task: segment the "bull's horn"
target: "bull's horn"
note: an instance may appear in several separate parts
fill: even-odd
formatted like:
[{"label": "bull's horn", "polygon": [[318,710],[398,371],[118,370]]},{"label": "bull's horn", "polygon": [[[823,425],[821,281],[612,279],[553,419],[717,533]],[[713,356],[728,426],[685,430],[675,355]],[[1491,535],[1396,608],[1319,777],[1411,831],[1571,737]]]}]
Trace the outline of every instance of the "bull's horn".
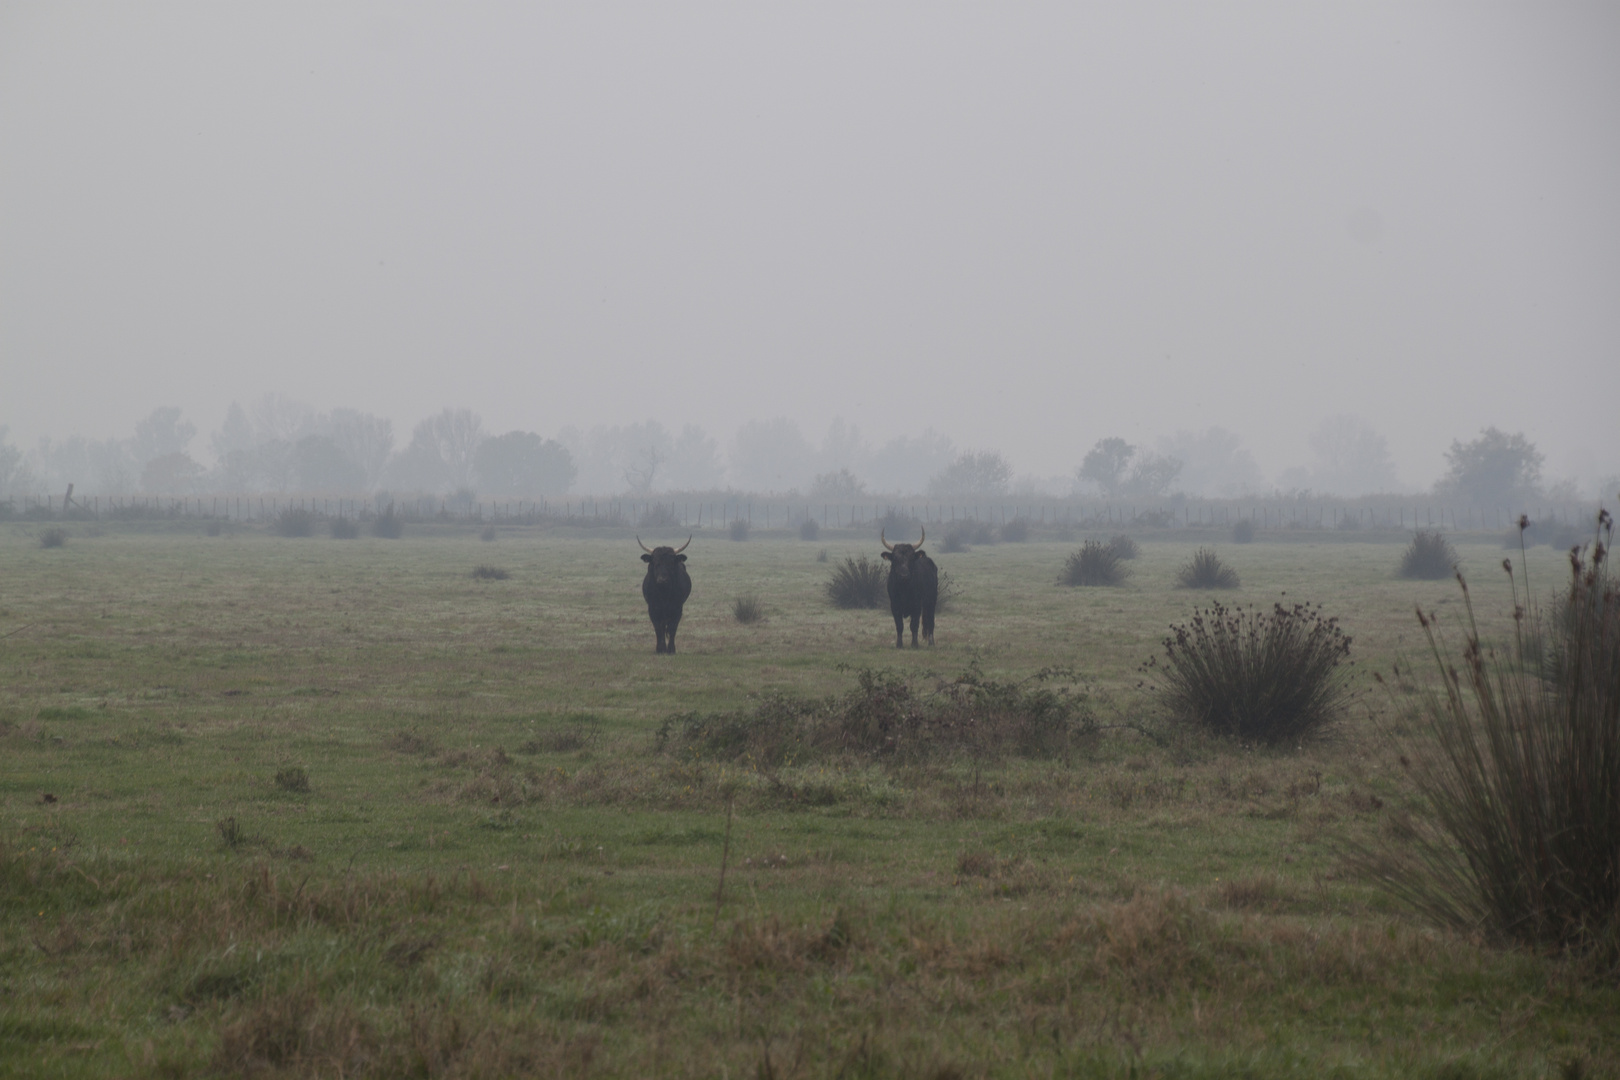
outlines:
[{"label": "bull's horn", "polygon": [[886,541],[885,532],[886,530],[880,528],[880,540],[887,550],[893,551],[895,546],[890,544]]},{"label": "bull's horn", "polygon": [[692,540],[692,536],[690,533],[688,541],[679,548],[675,549],[676,554],[682,553]]},{"label": "bull's horn", "polygon": [[650,553],[652,549],[647,548],[644,543],[639,540],[639,534],[636,537],[638,544],[642,547],[642,551]]},{"label": "bull's horn", "polygon": [[917,546],[920,548],[924,544],[926,537],[926,530],[925,526],[920,525],[921,531],[921,535]]}]

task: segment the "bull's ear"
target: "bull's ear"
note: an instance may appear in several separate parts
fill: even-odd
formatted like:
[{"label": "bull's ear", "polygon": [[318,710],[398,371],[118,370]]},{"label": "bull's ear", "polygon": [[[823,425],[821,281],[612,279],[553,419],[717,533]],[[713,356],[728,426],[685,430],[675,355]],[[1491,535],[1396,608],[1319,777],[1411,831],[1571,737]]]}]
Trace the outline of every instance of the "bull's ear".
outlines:
[{"label": "bull's ear", "polygon": [[926,552],[921,548],[914,548],[914,555],[918,557],[922,557],[926,556]]},{"label": "bull's ear", "polygon": [[882,558],[887,561],[893,561],[893,553],[889,551],[880,552]]},{"label": "bull's ear", "polygon": [[648,553],[641,556],[642,561],[649,563],[652,561],[652,557],[650,553]]},{"label": "bull's ear", "polygon": [[682,563],[687,562],[687,556],[683,554],[676,555],[676,560]]}]

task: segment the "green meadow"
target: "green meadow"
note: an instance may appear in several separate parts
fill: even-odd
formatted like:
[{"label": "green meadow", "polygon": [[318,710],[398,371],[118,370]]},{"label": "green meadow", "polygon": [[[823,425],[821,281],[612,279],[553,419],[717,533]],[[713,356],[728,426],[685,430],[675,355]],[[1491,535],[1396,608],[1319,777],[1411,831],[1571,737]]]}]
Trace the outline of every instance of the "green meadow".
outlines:
[{"label": "green meadow", "polygon": [[[932,648],[896,650],[888,611],[835,609],[823,592],[835,564],[880,550],[875,535],[700,532],[687,552],[694,586],[673,656],[657,655],[641,596],[641,553],[630,531],[510,526],[483,542],[476,524],[409,525],[402,540],[275,537],[252,527],[67,524],[67,543],[46,549],[35,525],[0,525],[0,1075],[29,1076],[1358,1077],[1594,1077],[1620,1072],[1620,991],[1570,958],[1510,950],[1425,923],[1350,869],[1349,847],[1397,843],[1422,806],[1386,737],[1411,703],[1371,678],[1399,662],[1432,669],[1413,609],[1432,611],[1458,648],[1464,603],[1456,582],[1397,578],[1405,533],[1278,531],[1235,545],[1229,530],[1145,530],[1123,586],[1073,589],[1056,582],[1082,535],[932,552],[952,584]],[[1249,748],[1202,737],[1159,714],[1145,664],[1170,629],[1210,604],[1318,603],[1352,638],[1354,703],[1330,738],[1301,747]],[[1061,747],[1030,755],[991,747],[912,755],[811,754],[768,761],[669,743],[672,718],[752,713],[776,701],[856,694],[864,676],[929,699],[968,679],[1059,690],[1083,720]],[[1514,604],[1499,536],[1453,536],[1482,627],[1506,637]],[[1242,581],[1221,594],[1175,588],[1176,569],[1209,545]],[[1566,579],[1564,555],[1544,546],[1527,553],[1531,587],[1544,596]],[[763,620],[739,624],[732,602],[753,593]]]}]

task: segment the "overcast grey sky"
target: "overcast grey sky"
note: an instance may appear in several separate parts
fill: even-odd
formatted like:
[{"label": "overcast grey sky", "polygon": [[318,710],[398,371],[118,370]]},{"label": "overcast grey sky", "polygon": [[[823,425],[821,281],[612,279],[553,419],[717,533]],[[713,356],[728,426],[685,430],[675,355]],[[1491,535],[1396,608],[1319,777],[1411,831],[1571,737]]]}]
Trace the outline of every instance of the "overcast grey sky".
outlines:
[{"label": "overcast grey sky", "polygon": [[0,2],[0,421],[25,448],[42,435],[125,435],[152,407],[178,404],[206,436],[231,402],[277,391],[321,407],[350,406],[392,417],[402,443],[415,420],[447,404],[473,407],[492,431],[630,422],[701,423],[724,442],[743,420],[788,415],[814,440],[840,415],[874,441],[935,426],[964,446],[1001,449],[1022,473],[1068,473],[1100,436],[1142,440],[1214,424],[1237,431],[1268,474],[1309,459],[1307,436],[1330,413],[1359,413],[1388,438],[1403,483],[1431,483],[1449,443],[1489,424],[1525,433],[1548,453],[1548,478],[1620,472],[1620,4],[1351,3],[1051,4],[53,4]]}]

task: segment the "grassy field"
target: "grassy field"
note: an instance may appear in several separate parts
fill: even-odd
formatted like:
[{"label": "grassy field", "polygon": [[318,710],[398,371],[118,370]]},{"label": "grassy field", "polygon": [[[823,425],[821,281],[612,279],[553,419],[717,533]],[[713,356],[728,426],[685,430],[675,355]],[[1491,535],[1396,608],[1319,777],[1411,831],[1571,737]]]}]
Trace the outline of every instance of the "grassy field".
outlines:
[{"label": "grassy field", "polygon": [[[1423,662],[1414,604],[1457,626],[1463,605],[1455,583],[1398,580],[1402,535],[1279,533],[1239,546],[1224,532],[1148,532],[1121,588],[1062,588],[1055,580],[1075,541],[1002,544],[936,557],[956,587],[931,649],[896,651],[887,611],[837,611],[820,594],[834,562],[878,550],[876,538],[828,531],[818,542],[758,533],[743,543],[704,533],[688,549],[694,585],[674,657],[654,655],[632,536],[513,528],[486,544],[469,525],[413,526],[402,540],[279,539],[242,527],[217,537],[176,525],[71,527],[64,547],[46,549],[27,525],[0,528],[0,1076],[367,1075],[876,1076],[1613,1076],[1620,1067],[1620,993],[1563,958],[1500,950],[1422,924],[1346,869],[1344,846],[1399,834],[1416,798],[1375,724],[1400,706],[1367,676],[1404,657]],[[1223,603],[1319,602],[1353,637],[1358,705],[1331,742],[1263,752],[1200,739],[1157,717],[1140,669],[1172,625],[1215,596],[1172,587],[1177,567],[1207,543],[1242,576]],[[655,734],[668,715],[752,709],[773,695],[847,695],[864,668],[897,674],[923,694],[965,672],[1011,682],[1060,666],[1098,728],[1050,756],[828,757],[768,764],[660,751]],[[1497,537],[1455,538],[1482,622],[1507,632],[1512,603]],[[1561,554],[1532,549],[1531,584],[1544,594],[1564,580]],[[752,591],[764,601],[765,621],[739,625],[731,602]]]}]

